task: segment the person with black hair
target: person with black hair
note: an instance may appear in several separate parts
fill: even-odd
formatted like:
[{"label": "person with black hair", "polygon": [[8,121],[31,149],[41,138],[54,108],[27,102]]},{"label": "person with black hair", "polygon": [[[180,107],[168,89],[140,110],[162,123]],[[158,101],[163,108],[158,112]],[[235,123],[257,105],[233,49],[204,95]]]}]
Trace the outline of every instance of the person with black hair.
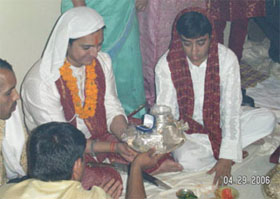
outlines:
[{"label": "person with black hair", "polygon": [[236,55],[228,48],[217,42],[212,19],[209,15],[208,11],[198,8],[190,8],[182,11],[177,15],[173,25],[172,38],[169,50],[161,57],[156,66],[155,71],[155,76],[157,99],[157,104],[166,105],[170,107],[175,118],[188,123],[190,128],[186,133],[187,141],[180,147],[173,152],[174,158],[183,166],[185,170],[193,172],[195,171],[208,170],[209,174],[215,173],[213,184],[217,183],[221,184],[224,176],[230,176],[232,163],[242,161],[242,148],[269,134],[273,131],[276,120],[274,114],[270,111],[262,108],[250,110],[241,109],[241,91],[239,65]]},{"label": "person with black hair", "polygon": [[[5,183],[9,180],[14,178],[18,178],[24,176],[27,164],[26,160],[25,147],[25,137],[27,137],[27,134],[24,130],[19,113],[19,110],[17,106],[17,100],[19,99],[19,95],[16,89],[16,83],[17,83],[14,71],[10,63],[0,58],[0,185]],[[16,137],[18,139],[13,139]]]},{"label": "person with black hair", "polygon": [[[0,192],[1,198],[10,199],[24,199],[31,198],[35,199],[50,198],[54,199],[58,198],[73,199],[79,198],[83,199],[90,198],[117,198],[120,196],[122,187],[115,184],[113,178],[108,182],[101,185],[101,187],[94,186],[89,190],[85,190],[82,186],[80,182],[83,175],[84,167],[84,153],[86,145],[86,139],[82,132],[70,124],[62,122],[51,122],[40,125],[32,131],[28,144],[28,179],[16,184],[8,184],[1,187]],[[128,187],[127,198],[145,198],[145,191],[143,185],[142,175],[141,171],[156,164],[160,156],[158,155],[153,155],[154,150],[149,151],[138,155],[132,163],[128,182]]]},{"label": "person with black hair", "polygon": [[5,120],[11,117],[12,112],[16,109],[17,100],[19,99],[19,95],[15,87],[16,87],[16,78],[13,70],[12,67],[7,61],[0,59],[0,119]]}]

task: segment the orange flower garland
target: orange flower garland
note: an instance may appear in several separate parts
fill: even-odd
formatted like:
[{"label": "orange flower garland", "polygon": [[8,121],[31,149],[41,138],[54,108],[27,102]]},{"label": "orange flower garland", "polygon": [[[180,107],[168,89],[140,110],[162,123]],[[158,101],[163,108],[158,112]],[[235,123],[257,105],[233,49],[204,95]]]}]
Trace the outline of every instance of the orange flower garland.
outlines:
[{"label": "orange flower garland", "polygon": [[96,76],[95,69],[96,64],[95,60],[94,60],[91,65],[86,65],[86,74],[85,93],[86,96],[85,99],[84,107],[78,93],[77,79],[72,75],[72,70],[70,67],[70,63],[67,61],[65,61],[63,66],[59,69],[61,75],[67,86],[70,91],[72,98],[75,110],[75,112],[80,118],[85,119],[89,117],[93,117],[95,114],[96,107],[97,101],[98,89],[96,84],[95,83]]}]

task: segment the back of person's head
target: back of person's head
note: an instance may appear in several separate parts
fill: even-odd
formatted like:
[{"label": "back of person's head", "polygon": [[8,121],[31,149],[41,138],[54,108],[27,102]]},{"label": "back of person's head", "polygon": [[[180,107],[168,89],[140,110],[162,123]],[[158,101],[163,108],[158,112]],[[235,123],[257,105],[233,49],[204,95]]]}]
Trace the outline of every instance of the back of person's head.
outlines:
[{"label": "back of person's head", "polygon": [[85,149],[86,144],[86,140],[84,134],[69,123],[54,122],[50,122],[42,125],[34,129],[31,133],[30,139],[28,145],[28,174],[30,178],[38,179],[44,181],[49,181],[70,180],[72,176],[73,167],[76,160],[83,158],[83,154]]},{"label": "back of person's head", "polygon": [[209,34],[209,38],[211,35],[212,31],[212,27],[210,22],[207,17],[202,14],[198,12],[185,12],[178,20],[178,21],[176,25],[176,29],[179,34],[182,35],[187,38],[196,38]]},{"label": "back of person's head", "polygon": [[13,69],[11,65],[12,64],[10,64],[6,61],[0,58],[0,69],[6,69],[12,71],[13,71]]}]

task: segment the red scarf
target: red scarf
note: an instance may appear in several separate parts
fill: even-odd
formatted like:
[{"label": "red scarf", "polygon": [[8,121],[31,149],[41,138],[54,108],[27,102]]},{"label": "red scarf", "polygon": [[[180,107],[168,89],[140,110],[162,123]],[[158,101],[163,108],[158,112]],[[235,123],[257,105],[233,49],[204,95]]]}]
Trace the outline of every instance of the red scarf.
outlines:
[{"label": "red scarf", "polygon": [[[100,141],[117,142],[117,138],[108,132],[107,128],[106,117],[106,113],[104,104],[105,98],[104,100],[106,90],[105,77],[99,61],[96,58],[96,63],[95,70],[97,76],[95,82],[97,86],[98,90],[98,95],[95,115],[84,120],[87,127],[91,134],[90,139],[97,139]],[[72,120],[75,114],[75,111],[70,91],[67,86],[65,81],[60,77],[55,83],[60,94],[60,98],[61,104],[63,108],[65,119],[70,122],[73,126],[77,127],[76,118]],[[97,154],[97,160],[102,161],[107,157],[112,161],[118,159],[124,160],[118,155],[110,153],[102,154]]]},{"label": "red scarf", "polygon": [[[182,119],[189,124],[190,129],[186,132],[189,134],[198,133],[208,134],[211,143],[214,156],[217,160],[219,157],[219,152],[222,138],[220,124],[220,82],[219,71],[218,48],[215,36],[214,28],[213,24],[205,10],[198,8],[189,8],[180,12],[177,16],[174,22],[172,32],[172,37],[168,55],[167,56],[167,60],[168,62],[172,80],[177,93],[177,100],[179,108],[180,119]],[[179,18],[185,13],[192,11],[199,12],[207,17],[212,25],[212,31],[211,40],[207,62],[207,66],[205,80],[204,100],[203,109],[203,118],[204,126],[192,119],[194,108],[194,94],[192,81],[188,63],[182,44],[180,37],[176,29],[176,25]]]}]

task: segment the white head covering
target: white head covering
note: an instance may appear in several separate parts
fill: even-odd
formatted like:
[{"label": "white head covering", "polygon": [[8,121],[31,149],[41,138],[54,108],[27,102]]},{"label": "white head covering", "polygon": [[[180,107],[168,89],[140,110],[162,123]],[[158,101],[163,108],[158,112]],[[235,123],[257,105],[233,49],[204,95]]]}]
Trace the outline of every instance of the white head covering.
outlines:
[{"label": "white head covering", "polygon": [[46,81],[56,81],[60,76],[59,69],[63,64],[66,56],[69,39],[74,39],[82,37],[90,34],[97,31],[103,27],[104,27],[104,22],[102,17],[94,10],[90,8],[86,7],[77,7],[69,10],[60,16],[50,37],[46,48],[42,57],[41,61],[35,65],[39,64],[39,72],[42,79]]}]

